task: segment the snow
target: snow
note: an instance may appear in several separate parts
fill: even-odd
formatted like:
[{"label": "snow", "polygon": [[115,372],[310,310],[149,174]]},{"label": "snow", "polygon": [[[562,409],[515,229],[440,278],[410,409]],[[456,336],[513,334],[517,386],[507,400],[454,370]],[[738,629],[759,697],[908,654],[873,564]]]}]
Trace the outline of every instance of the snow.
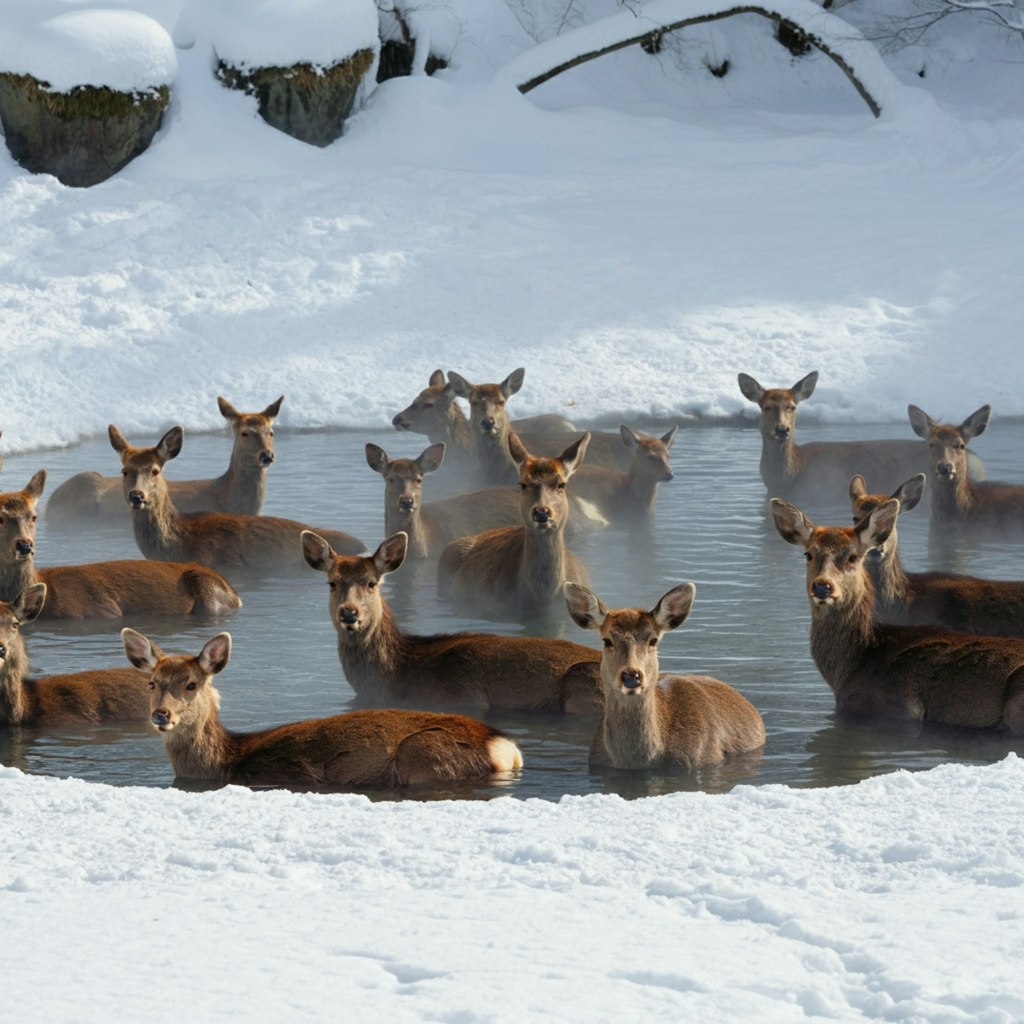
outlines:
[{"label": "snow", "polygon": [[[769,22],[749,17],[688,36],[658,59],[630,50],[590,63],[523,97],[492,75],[534,43],[502,4],[486,20],[481,3],[454,5],[464,24],[447,72],[384,83],[327,150],[306,146],[265,126],[250,99],[216,83],[203,45],[181,50],[171,109],[152,148],[105,184],[82,191],[25,172],[0,152],[0,337],[4,337],[3,449],[64,444],[103,432],[110,421],[145,437],[176,421],[190,430],[219,427],[216,393],[253,408],[284,391],[284,426],[385,426],[438,366],[490,381],[527,367],[515,412],[565,411],[580,419],[754,416],[735,383],[741,369],[767,385],[789,385],[814,368],[822,377],[800,420],[905,423],[906,402],[956,420],[988,401],[998,417],[1024,415],[1019,334],[1024,296],[1019,284],[1024,67],[1005,43],[964,30],[886,60],[936,113],[919,119],[913,99],[877,122],[835,66],[819,55],[796,61],[771,39]],[[462,1021],[660,1019],[733,1021],[860,1020],[1005,1023],[1024,1020],[1023,763],[1012,755],[996,765],[896,773],[837,790],[739,786],[727,795],[689,793],[627,802],[609,795],[546,801],[371,802],[363,796],[115,788],[0,770],[0,922],[6,941],[5,1003],[26,1020],[345,1019]],[[238,56],[256,61],[276,41],[254,26]],[[180,12],[167,3],[135,5],[172,30]],[[729,54],[732,70],[720,81],[702,70],[706,56]],[[68,5],[31,7],[52,25]],[[922,47],[930,58],[928,77],[915,76]]]},{"label": "snow", "polygon": [[133,10],[78,9],[40,19],[40,12],[50,10],[52,5],[26,7],[15,0],[2,0],[0,13],[10,34],[0,44],[0,65],[5,71],[30,75],[47,84],[53,92],[67,92],[76,86],[103,86],[126,92],[140,92],[172,82],[177,72],[177,59],[173,43],[166,30],[155,19]]}]

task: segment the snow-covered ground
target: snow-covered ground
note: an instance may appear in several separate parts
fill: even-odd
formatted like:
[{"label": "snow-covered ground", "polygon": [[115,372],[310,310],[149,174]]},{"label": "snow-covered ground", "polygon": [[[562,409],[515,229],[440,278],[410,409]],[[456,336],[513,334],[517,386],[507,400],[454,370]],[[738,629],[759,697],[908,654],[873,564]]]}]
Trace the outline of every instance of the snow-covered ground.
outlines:
[{"label": "snow-covered ground", "polygon": [[[578,419],[754,415],[735,384],[740,369],[773,386],[822,373],[800,420],[905,422],[907,401],[957,421],[987,401],[998,417],[1024,415],[1020,352],[1024,49],[968,19],[886,59],[911,99],[876,121],[843,74],[820,54],[793,60],[761,18],[693,30],[654,58],[634,49],[588,64],[522,97],[494,74],[551,27],[551,4],[433,0],[452,66],[435,78],[394,79],[372,92],[340,141],[321,151],[273,131],[257,117],[254,100],[218,86],[201,25],[190,49],[178,49],[172,108],[152,148],[105,184],[81,191],[23,171],[0,149],[0,318],[4,366],[0,426],[4,451],[68,443],[117,422],[127,433],[220,427],[215,395],[254,409],[284,391],[283,426],[384,426],[439,366],[484,381],[527,366],[517,412],[566,411]],[[1003,1024],[1024,1019],[1023,764],[1013,756],[996,766],[898,774],[833,791],[741,787],[724,796],[683,794],[628,803],[608,796],[537,802],[372,803],[363,797],[115,789],[0,770],[0,920],[5,936],[5,1014],[26,1020],[345,1019],[462,1021],[660,1019],[737,1021],[822,1019]],[[174,36],[180,2],[107,4],[140,10]],[[25,15],[28,0],[0,0],[2,15]],[[54,17],[76,5],[51,3],[34,8]]]}]

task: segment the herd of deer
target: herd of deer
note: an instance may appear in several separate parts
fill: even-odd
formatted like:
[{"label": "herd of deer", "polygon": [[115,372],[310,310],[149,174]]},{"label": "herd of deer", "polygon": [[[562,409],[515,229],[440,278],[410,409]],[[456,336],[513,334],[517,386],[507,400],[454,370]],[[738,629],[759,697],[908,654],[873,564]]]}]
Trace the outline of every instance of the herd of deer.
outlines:
[{"label": "herd of deer", "polygon": [[[219,397],[220,411],[234,429],[229,469],[216,480],[168,481],[163,468],[183,451],[183,428],[172,427],[151,447],[135,447],[111,424],[109,441],[122,462],[121,479],[80,472],[58,487],[45,506],[48,524],[78,528],[99,518],[130,520],[143,559],[36,568],[36,512],[47,478],[40,469],[22,490],[0,493],[0,726],[148,720],[162,734],[175,777],[272,785],[377,786],[477,778],[522,767],[522,754],[512,738],[461,711],[511,710],[599,715],[590,764],[625,769],[704,766],[764,746],[765,729],[757,709],[734,688],[712,677],[659,673],[660,636],[685,622],[696,594],[692,582],[673,587],[651,608],[608,609],[588,587],[587,569],[566,544],[567,532],[651,516],[659,483],[672,478],[670,454],[676,428],[658,438],[629,429],[578,434],[558,415],[510,422],[505,403],[523,384],[522,368],[498,384],[472,384],[456,373],[434,372],[427,387],[392,421],[397,429],[426,434],[430,444],[417,458],[392,458],[378,445],[366,444],[366,462],[385,479],[385,538],[372,554],[352,535],[261,514],[281,397],[260,412],[242,413]],[[1024,732],[1024,583],[905,571],[897,554],[899,511],[915,508],[931,480],[931,531],[1024,536],[1024,487],[978,480],[984,469],[966,447],[988,425],[987,405],[956,426],[937,422],[910,405],[910,426],[924,441],[795,443],[796,407],[815,390],[816,372],[787,388],[766,388],[740,373],[740,391],[761,408],[761,470],[777,532],[805,550],[813,661],[834,692],[840,714]],[[126,619],[139,615],[223,615],[241,607],[240,596],[223,574],[263,573],[304,565],[325,574],[343,674],[365,709],[251,733],[234,733],[221,724],[213,678],[230,660],[231,636],[219,632],[194,656],[166,654],[132,627],[120,632],[130,667],[32,679],[20,627],[39,618]],[[439,595],[489,617],[528,620],[563,607],[580,627],[598,631],[600,650],[561,639],[470,632],[416,637],[401,630],[379,584],[411,558],[436,560]],[[853,526],[817,526],[790,500],[845,487],[852,505]],[[478,489],[424,504],[423,481],[443,464]],[[869,494],[866,479],[885,489]],[[455,398],[469,401],[468,418]]]}]

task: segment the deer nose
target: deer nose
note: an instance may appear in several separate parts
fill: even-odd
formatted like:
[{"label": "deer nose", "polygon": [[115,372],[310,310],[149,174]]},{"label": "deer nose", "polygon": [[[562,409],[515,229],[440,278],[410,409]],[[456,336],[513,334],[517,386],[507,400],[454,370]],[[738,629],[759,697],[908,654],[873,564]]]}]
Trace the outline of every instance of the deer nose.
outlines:
[{"label": "deer nose", "polygon": [[403,414],[399,413],[394,416],[392,420],[393,426],[397,429],[409,429],[409,424],[405,419]]},{"label": "deer nose", "polygon": [[789,437],[790,433],[790,429],[789,426],[779,425],[775,427],[775,436],[780,439],[785,439]]},{"label": "deer nose", "polygon": [[268,466],[274,462],[275,457],[273,452],[268,450],[262,450],[259,455],[259,461],[261,465]]},{"label": "deer nose", "polygon": [[25,539],[19,539],[15,544],[15,550],[17,554],[25,556],[33,554],[34,546],[32,541]]},{"label": "deer nose", "polygon": [[349,606],[344,606],[339,609],[339,618],[340,622],[346,625],[355,625],[358,621],[359,615],[357,610]]},{"label": "deer nose", "polygon": [[532,511],[532,517],[535,522],[541,525],[546,525],[552,520],[552,514],[549,508],[542,506],[537,506]]},{"label": "deer nose", "polygon": [[142,508],[145,503],[145,498],[142,492],[138,490],[132,490],[128,496],[128,503],[134,508]]},{"label": "deer nose", "polygon": [[642,684],[643,679],[642,674],[639,670],[633,669],[625,669],[620,674],[620,681],[623,687],[630,691],[638,689]]},{"label": "deer nose", "polygon": [[936,472],[940,477],[953,478],[955,474],[953,465],[948,462],[938,463],[936,467]]},{"label": "deer nose", "polygon": [[670,470],[666,470],[662,478],[663,481],[670,481],[674,479],[674,473]]},{"label": "deer nose", "polygon": [[826,581],[816,580],[811,587],[811,593],[814,598],[821,600],[831,597],[833,593],[833,588],[832,584]]},{"label": "deer nose", "polygon": [[480,421],[481,431],[488,432],[493,432],[496,426],[495,421],[492,417],[486,417]]},{"label": "deer nose", "polygon": [[153,724],[158,727],[168,725],[171,720],[170,712],[165,709],[157,709],[152,712],[151,719]]},{"label": "deer nose", "polygon": [[415,500],[408,496],[401,496],[398,501],[398,505],[400,510],[407,513],[413,511],[415,508]]}]

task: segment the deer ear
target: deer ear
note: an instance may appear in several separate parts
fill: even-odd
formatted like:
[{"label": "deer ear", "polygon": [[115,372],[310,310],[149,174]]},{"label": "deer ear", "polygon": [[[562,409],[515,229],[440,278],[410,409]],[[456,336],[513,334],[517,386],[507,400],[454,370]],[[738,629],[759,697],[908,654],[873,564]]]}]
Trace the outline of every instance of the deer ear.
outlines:
[{"label": "deer ear", "polygon": [[691,610],[697,589],[694,584],[688,582],[677,586],[665,594],[659,601],[651,613],[662,632],[675,629],[685,621]]},{"label": "deer ear", "polygon": [[126,656],[132,665],[140,669],[154,668],[162,652],[145,635],[133,629],[126,627],[121,630],[121,636]]},{"label": "deer ear", "polygon": [[372,557],[377,573],[382,576],[395,571],[404,563],[408,547],[408,534],[402,530],[382,542]]},{"label": "deer ear", "polygon": [[112,447],[120,454],[125,452],[130,447],[127,440],[119,429],[113,424],[108,425],[108,435]]},{"label": "deer ear", "polygon": [[791,390],[794,396],[794,400],[798,403],[810,397],[815,389],[818,378],[818,371],[813,371],[792,386]]},{"label": "deer ear", "polygon": [[935,424],[933,420],[920,408],[915,405],[911,404],[908,407],[908,417],[913,430],[919,436],[925,439],[928,437],[931,429]]},{"label": "deer ear", "polygon": [[678,427],[678,425],[675,425],[661,437],[661,441],[665,444],[667,448],[671,448],[675,439]]},{"label": "deer ear", "polygon": [[813,532],[814,525],[798,508],[779,498],[772,498],[770,504],[771,510],[776,527],[783,539],[792,544],[805,547]]},{"label": "deer ear", "polygon": [[971,414],[960,426],[960,430],[966,440],[969,440],[982,434],[986,430],[991,412],[991,406],[985,405]]},{"label": "deer ear", "polygon": [[366,461],[369,467],[379,474],[384,475],[388,472],[389,459],[385,451],[377,445],[372,443],[365,444],[365,453]]},{"label": "deer ear", "polygon": [[525,368],[520,367],[515,370],[499,385],[503,395],[507,398],[521,389],[525,375]]},{"label": "deer ear", "polygon": [[39,469],[33,476],[24,490],[32,497],[37,499],[43,494],[47,477],[46,469]]},{"label": "deer ear", "polygon": [[436,369],[431,375],[428,382],[428,387],[441,387],[445,385],[445,378],[444,371],[440,369]]},{"label": "deer ear", "polygon": [[569,614],[578,625],[586,629],[600,629],[608,615],[608,609],[589,589],[573,582],[564,582],[563,590]]},{"label": "deer ear", "polygon": [[752,377],[744,373],[738,373],[738,382],[742,395],[759,406],[766,390]]},{"label": "deer ear", "polygon": [[567,476],[571,477],[579,468],[583,461],[591,437],[590,433],[586,432],[560,455],[559,459],[566,471]]},{"label": "deer ear", "polygon": [[510,430],[508,436],[507,442],[510,454],[517,466],[522,466],[530,457],[529,453],[517,434],[514,430]]},{"label": "deer ear", "polygon": [[621,438],[623,443],[627,448],[632,449],[636,448],[639,443],[639,440],[635,432],[625,424],[621,424],[619,429]]},{"label": "deer ear", "polygon": [[426,473],[436,471],[442,464],[446,450],[446,446],[444,442],[438,442],[425,449],[416,460],[421,472]]},{"label": "deer ear", "polygon": [[897,499],[891,498],[875,509],[867,516],[854,526],[854,531],[863,550],[881,547],[889,537],[896,525],[900,509],[900,503]]},{"label": "deer ear", "polygon": [[854,501],[867,493],[866,482],[864,477],[860,474],[856,474],[851,479],[848,493],[851,501]]},{"label": "deer ear", "polygon": [[199,664],[204,673],[211,675],[219,673],[227,664],[230,658],[232,643],[231,635],[225,631],[218,634],[205,644],[198,657]]},{"label": "deer ear", "polygon": [[217,396],[217,400],[218,408],[224,418],[230,421],[234,421],[240,419],[240,414],[231,403],[221,396]]},{"label": "deer ear", "polygon": [[311,568],[321,571],[326,572],[333,566],[336,556],[328,541],[312,531],[304,530],[301,534],[301,540],[304,558]]},{"label": "deer ear", "polygon": [[180,452],[183,444],[184,432],[182,426],[178,425],[169,429],[156,445],[156,456],[164,463],[176,457]]},{"label": "deer ear", "polygon": [[20,623],[27,623],[35,620],[43,609],[47,592],[47,584],[40,582],[26,588],[13,603],[12,608],[15,616]]},{"label": "deer ear", "polygon": [[893,493],[892,497],[899,500],[901,512],[913,509],[918,505],[922,497],[927,477],[925,473],[919,473],[905,482]]},{"label": "deer ear", "polygon": [[457,396],[468,400],[472,385],[463,377],[454,371],[448,371],[448,384]]},{"label": "deer ear", "polygon": [[263,410],[262,415],[270,420],[274,420],[279,414],[281,406],[284,400],[284,396],[282,394],[278,399],[270,404]]}]

